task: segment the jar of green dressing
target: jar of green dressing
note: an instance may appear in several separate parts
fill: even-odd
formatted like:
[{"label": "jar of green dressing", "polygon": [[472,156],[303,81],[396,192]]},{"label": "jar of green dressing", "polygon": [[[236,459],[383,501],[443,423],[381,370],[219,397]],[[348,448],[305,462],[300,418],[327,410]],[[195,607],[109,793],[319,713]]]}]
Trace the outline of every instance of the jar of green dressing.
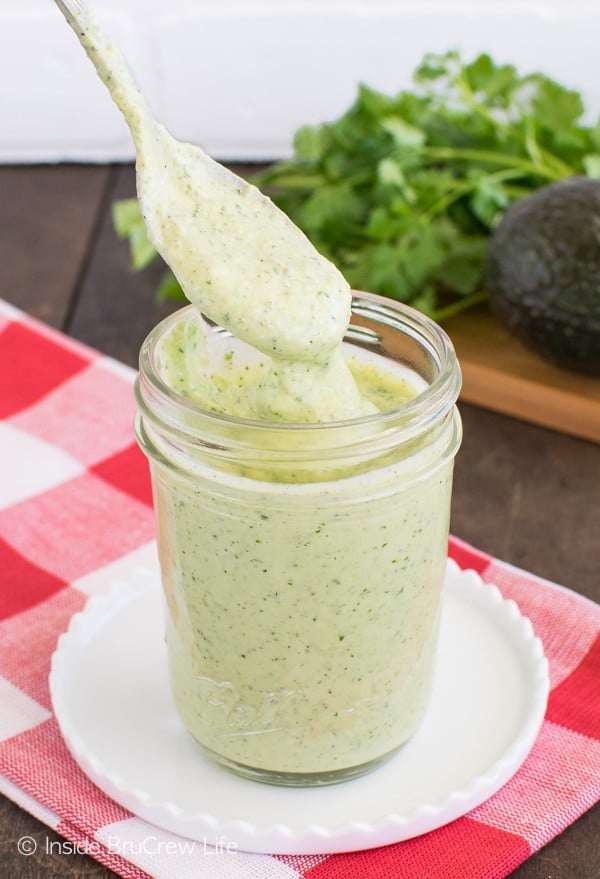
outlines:
[{"label": "jar of green dressing", "polygon": [[[346,780],[369,771],[394,754],[417,730],[427,708],[434,673],[448,534],[453,461],[461,440],[461,424],[455,405],[460,387],[460,372],[450,340],[440,327],[416,311],[388,299],[361,293],[353,297],[352,316],[343,351],[361,391],[380,411],[347,421],[293,424],[252,420],[202,404],[173,380],[173,340],[189,339],[188,325],[198,317],[193,307],[184,308],[155,327],[142,346],[137,390],[137,440],[149,459],[153,485],[161,573],[166,602],[166,637],[171,685],[181,720],[209,758],[248,778],[282,785],[320,785]],[[208,324],[208,342],[222,359],[223,371],[239,355],[235,340],[219,326]],[[260,364],[244,363],[239,374],[261,368]]]}]

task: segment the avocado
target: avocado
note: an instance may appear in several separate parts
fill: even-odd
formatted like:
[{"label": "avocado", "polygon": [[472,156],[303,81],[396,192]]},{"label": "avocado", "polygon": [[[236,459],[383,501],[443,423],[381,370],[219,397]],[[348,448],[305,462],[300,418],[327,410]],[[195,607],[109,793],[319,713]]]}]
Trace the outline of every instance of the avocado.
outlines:
[{"label": "avocado", "polygon": [[492,311],[506,327],[542,356],[562,367],[593,375],[600,375],[600,180],[583,177],[574,177],[539,188],[535,193],[512,204],[507,210],[491,237],[487,248],[484,275]]}]

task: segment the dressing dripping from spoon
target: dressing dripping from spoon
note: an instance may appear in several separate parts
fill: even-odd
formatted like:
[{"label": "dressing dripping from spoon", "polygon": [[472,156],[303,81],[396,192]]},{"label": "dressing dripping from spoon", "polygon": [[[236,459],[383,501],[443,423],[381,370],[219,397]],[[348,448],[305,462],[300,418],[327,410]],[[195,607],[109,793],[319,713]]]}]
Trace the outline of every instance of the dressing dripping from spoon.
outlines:
[{"label": "dressing dripping from spoon", "polygon": [[205,315],[272,359],[272,366],[256,390],[256,417],[260,419],[308,422],[338,420],[372,413],[375,408],[362,398],[342,355],[341,343],[350,319],[351,292],[348,284],[335,266],[321,255],[290,219],[256,188],[211,159],[201,148],[176,140],[152,114],[121,52],[99,26],[84,0],[54,0],[79,39],[130,128],[136,150],[137,195],[150,240],[173,271],[188,299]]}]

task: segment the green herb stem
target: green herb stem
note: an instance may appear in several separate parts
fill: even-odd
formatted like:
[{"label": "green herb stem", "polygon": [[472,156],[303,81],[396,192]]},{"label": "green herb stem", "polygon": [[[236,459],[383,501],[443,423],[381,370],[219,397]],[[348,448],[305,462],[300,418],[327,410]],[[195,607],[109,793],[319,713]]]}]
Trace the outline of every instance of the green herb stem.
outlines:
[{"label": "green herb stem", "polygon": [[488,295],[485,291],[480,290],[458,299],[454,302],[444,307],[433,310],[430,315],[433,320],[440,323],[474,306],[487,301]]},{"label": "green herb stem", "polygon": [[257,176],[255,179],[256,185],[261,186],[267,185],[288,190],[292,189],[297,190],[311,190],[327,182],[323,174],[300,174],[296,171],[291,171],[287,173],[272,173],[266,172]]},{"label": "green herb stem", "polygon": [[510,154],[485,150],[445,147],[423,146],[421,150],[421,154],[432,159],[445,161],[460,160],[470,162],[506,166],[520,170],[525,174],[540,177],[554,181],[562,179],[564,175],[545,165],[536,163],[524,158]]}]

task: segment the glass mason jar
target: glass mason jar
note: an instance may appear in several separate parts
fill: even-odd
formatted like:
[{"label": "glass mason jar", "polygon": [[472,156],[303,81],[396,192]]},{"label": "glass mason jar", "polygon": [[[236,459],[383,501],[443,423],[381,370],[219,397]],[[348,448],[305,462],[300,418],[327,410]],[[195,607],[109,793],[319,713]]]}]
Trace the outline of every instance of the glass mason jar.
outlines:
[{"label": "glass mason jar", "polygon": [[[184,308],[157,325],[142,345],[137,386],[137,440],[149,459],[153,485],[161,573],[166,601],[166,634],[171,684],[177,708],[186,727],[212,759],[247,778],[285,785],[320,785],[362,775],[395,753],[415,732],[426,710],[433,677],[447,545],[453,460],[462,436],[456,405],[461,375],[450,340],[438,325],[409,307],[369,294],[355,294],[345,345],[392,368],[408,369],[421,389],[417,396],[395,409],[347,421],[296,425],[252,421],[208,411],[173,391],[163,380],[160,365],[161,342],[181,322],[193,319],[194,308]],[[210,325],[209,333],[230,337],[221,327]]]}]

